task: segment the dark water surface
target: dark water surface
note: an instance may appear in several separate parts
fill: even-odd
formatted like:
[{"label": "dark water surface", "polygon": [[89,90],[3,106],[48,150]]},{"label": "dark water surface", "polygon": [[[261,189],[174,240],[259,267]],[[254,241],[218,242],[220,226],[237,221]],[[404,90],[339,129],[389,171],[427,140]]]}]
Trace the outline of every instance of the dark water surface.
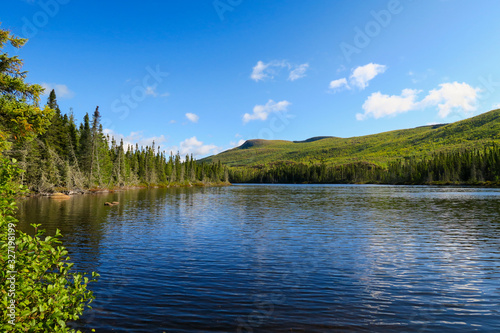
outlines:
[{"label": "dark water surface", "polygon": [[[239,185],[231,187],[135,190],[110,194],[76,196],[60,202],[46,198],[26,199],[19,204],[22,229],[29,230],[28,224],[38,222],[52,235],[58,227],[65,236],[63,241],[80,271],[97,271],[101,276],[99,283],[91,286],[97,299],[78,324],[78,328],[88,333],[93,328],[98,332],[471,332],[500,332],[500,189],[373,186],[295,185]],[[104,207],[104,201],[120,201],[120,206]]]}]

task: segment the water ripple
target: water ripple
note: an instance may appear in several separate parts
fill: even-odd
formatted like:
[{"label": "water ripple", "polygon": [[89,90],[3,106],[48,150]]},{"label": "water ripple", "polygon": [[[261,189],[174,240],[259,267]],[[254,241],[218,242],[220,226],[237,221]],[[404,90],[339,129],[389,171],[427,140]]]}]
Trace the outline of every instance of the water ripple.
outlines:
[{"label": "water ripple", "polygon": [[[77,325],[83,332],[95,328],[97,332],[323,332],[454,332],[459,331],[496,332],[500,330],[500,191],[493,189],[451,188],[416,186],[245,185],[219,188],[163,189],[120,192],[107,195],[81,196],[59,203],[41,197],[20,202],[21,226],[29,231],[28,224],[41,220],[50,234],[58,227],[65,236],[63,240],[79,270],[100,272],[100,282],[92,287],[97,298],[92,311],[87,311]],[[111,208],[102,206],[104,201],[120,201],[120,205]]]}]

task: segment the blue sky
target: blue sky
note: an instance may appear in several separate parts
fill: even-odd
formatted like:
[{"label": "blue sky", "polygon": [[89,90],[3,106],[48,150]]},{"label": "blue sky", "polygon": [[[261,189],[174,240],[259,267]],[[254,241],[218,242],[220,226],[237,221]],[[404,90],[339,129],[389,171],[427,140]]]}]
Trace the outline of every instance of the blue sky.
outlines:
[{"label": "blue sky", "polygon": [[29,81],[56,90],[61,111],[69,113],[70,107],[79,123],[87,111],[90,115],[99,105],[105,130],[128,143],[150,144],[153,139],[164,149],[196,154],[199,158],[228,149],[252,138],[295,140],[324,135],[350,137],[430,124],[456,121],[500,107],[500,19],[500,1],[433,0],[345,1],[250,0],[136,1],[13,0],[2,3],[1,27],[31,40],[20,51],[8,50],[24,59]]}]

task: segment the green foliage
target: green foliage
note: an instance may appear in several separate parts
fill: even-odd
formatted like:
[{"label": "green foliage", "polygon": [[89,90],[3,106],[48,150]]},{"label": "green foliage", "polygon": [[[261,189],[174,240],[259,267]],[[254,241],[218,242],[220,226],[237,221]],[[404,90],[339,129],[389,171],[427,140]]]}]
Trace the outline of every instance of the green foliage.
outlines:
[{"label": "green foliage", "polygon": [[315,164],[324,163],[330,166],[345,165],[364,162],[386,167],[392,162],[408,157],[421,158],[429,158],[432,154],[467,149],[481,148],[486,144],[493,142],[500,143],[500,110],[494,110],[472,118],[449,124],[425,126],[411,129],[400,130],[359,137],[345,138],[332,137],[311,141],[296,142],[277,140],[248,140],[244,145],[201,160],[208,163],[221,161],[225,165],[236,168],[256,167],[272,163],[292,163]]},{"label": "green foliage", "polygon": [[[43,109],[38,107],[39,98],[42,88],[37,85],[31,85],[24,82],[26,73],[21,71],[22,61],[16,57],[10,57],[3,52],[0,56],[0,287],[0,297],[3,310],[1,315],[0,328],[1,332],[75,332],[66,326],[67,322],[76,320],[93,299],[92,291],[87,290],[87,284],[95,280],[98,275],[93,272],[91,279],[82,274],[71,271],[72,265],[69,261],[67,250],[59,244],[60,232],[52,237],[43,237],[43,231],[37,230],[34,237],[15,229],[18,221],[14,217],[16,208],[15,197],[26,190],[21,183],[24,175],[17,165],[17,160],[4,158],[7,149],[13,145],[22,159],[21,164],[31,170],[38,160],[29,160],[28,153],[35,152],[48,155],[47,162],[52,162],[53,155],[49,145],[42,142],[34,146],[30,144],[30,140],[44,133],[55,111],[48,105]],[[26,41],[15,37],[7,31],[0,29],[0,48],[9,42],[14,47],[21,47]],[[51,95],[55,103],[55,93]],[[41,225],[33,225],[36,229]]]},{"label": "green foliage", "polygon": [[[75,332],[65,324],[78,318],[94,298],[91,291],[87,290],[87,284],[96,280],[97,274],[93,272],[91,280],[84,274],[72,272],[67,250],[59,244],[61,235],[58,230],[54,237],[43,237],[43,230],[36,230],[41,224],[33,224],[36,231],[34,238],[20,231],[16,231],[17,220],[13,216],[15,209],[15,196],[21,188],[12,180],[22,172],[14,164],[3,157],[0,161],[0,191],[1,195],[0,208],[0,253],[1,258],[0,279],[2,287],[1,302],[4,309],[0,323],[0,331],[5,332]],[[15,305],[15,313],[10,311]]]},{"label": "green foliage", "polygon": [[477,184],[482,182],[499,183],[497,178],[500,168],[497,156],[500,139],[500,110],[494,110],[475,117],[454,123],[419,127],[412,129],[400,130],[353,138],[320,137],[298,142],[275,140],[248,140],[241,146],[202,160],[202,162],[212,163],[221,162],[230,167],[228,179],[232,182],[333,183],[395,183],[418,184],[441,183],[460,183]]},{"label": "green foliage", "polygon": [[152,146],[138,147],[124,147],[123,139],[118,146],[115,139],[104,134],[100,120],[101,116],[97,107],[93,114],[92,121],[87,113],[78,129],[72,116],[60,113],[55,92],[51,91],[46,105],[56,109],[45,134],[40,135],[32,141],[15,141],[12,149],[5,153],[12,158],[18,159],[21,167],[27,171],[20,180],[33,192],[51,192],[56,188],[68,191],[80,191],[85,189],[106,188],[141,185],[186,185],[227,182],[228,171],[219,163],[196,163],[192,157],[186,156],[183,162],[180,154],[168,156],[153,142]]},{"label": "green foliage", "polygon": [[[54,111],[48,107],[41,109],[38,105],[40,95],[43,89],[40,85],[26,83],[24,80],[27,74],[21,70],[24,62],[16,56],[9,56],[7,52],[0,53],[0,151],[4,150],[10,146],[9,140],[13,140],[29,139],[44,131],[49,122],[50,116]],[[12,35],[8,31],[0,29],[0,49],[3,49],[7,43],[16,48],[20,48],[26,43],[25,39],[18,38]]]},{"label": "green foliage", "polygon": [[387,168],[375,164],[360,162],[328,167],[325,163],[308,165],[301,163],[276,163],[249,168],[237,168],[230,169],[230,181],[235,182],[266,183],[373,183],[396,184],[471,184],[500,185],[500,146],[493,143],[481,149],[467,149],[456,151],[435,153],[428,158],[419,159],[414,157],[410,157],[391,162]]}]

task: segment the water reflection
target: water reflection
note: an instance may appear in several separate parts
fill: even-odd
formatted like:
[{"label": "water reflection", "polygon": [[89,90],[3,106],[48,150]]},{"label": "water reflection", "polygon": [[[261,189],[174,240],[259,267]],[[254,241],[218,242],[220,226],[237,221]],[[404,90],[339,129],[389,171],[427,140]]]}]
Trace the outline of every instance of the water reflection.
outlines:
[{"label": "water reflection", "polygon": [[[73,197],[69,201],[55,202],[43,197],[21,201],[20,215],[23,229],[31,222],[41,222],[50,234],[58,227],[65,236],[63,240],[80,269],[99,271],[102,280],[94,287],[97,298],[94,310],[87,313],[79,324],[84,331],[94,327],[99,332],[147,332],[240,331],[244,332],[293,331],[321,332],[328,331],[474,331],[496,331],[500,324],[498,305],[500,301],[500,218],[499,191],[490,189],[377,186],[342,186],[247,185],[221,188],[191,188],[142,190]],[[104,207],[104,201],[120,201],[120,206]]]}]

